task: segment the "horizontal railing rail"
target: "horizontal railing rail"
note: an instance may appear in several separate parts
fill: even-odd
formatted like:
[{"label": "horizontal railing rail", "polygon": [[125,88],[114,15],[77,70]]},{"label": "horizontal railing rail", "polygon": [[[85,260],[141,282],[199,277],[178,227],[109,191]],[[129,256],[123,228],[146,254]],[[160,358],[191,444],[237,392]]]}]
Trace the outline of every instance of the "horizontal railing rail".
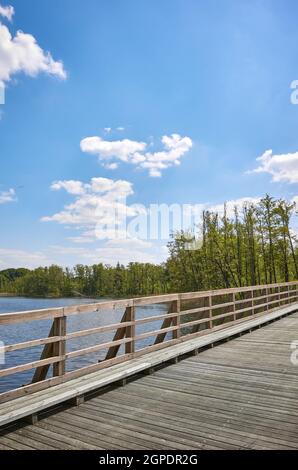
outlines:
[{"label": "horizontal railing rail", "polygon": [[[42,346],[43,350],[40,359],[0,369],[0,379],[32,370],[32,382],[23,386],[0,394],[0,402],[55,385],[99,370],[198,336],[206,334],[212,330],[224,328],[233,324],[244,321],[254,316],[262,315],[282,306],[298,301],[298,282],[293,282],[176,294],[170,294],[63,307],[5,314],[0,314],[0,324],[1,332],[7,326],[42,320],[53,321],[48,336],[3,346],[5,354]],[[84,324],[84,315],[93,312],[100,314],[115,310],[119,313],[121,321],[74,331],[68,331],[68,320],[76,315],[81,315]],[[69,341],[99,334],[114,333],[112,340],[104,340],[73,350],[68,350]],[[67,369],[68,360],[106,351],[102,358],[71,370]],[[144,308],[154,305],[161,308],[156,315],[151,314],[144,316]],[[139,329],[154,323],[149,331]],[[139,309],[143,309],[143,317],[138,317]],[[163,311],[166,305],[168,311]],[[147,339],[151,339],[150,345]]]}]

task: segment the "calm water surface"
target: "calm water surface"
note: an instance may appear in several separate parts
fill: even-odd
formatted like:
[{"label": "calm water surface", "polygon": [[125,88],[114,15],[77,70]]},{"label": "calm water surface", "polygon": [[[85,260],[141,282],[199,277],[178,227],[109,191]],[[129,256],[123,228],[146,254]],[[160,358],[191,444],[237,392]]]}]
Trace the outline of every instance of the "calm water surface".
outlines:
[{"label": "calm water surface", "polygon": [[[105,301],[109,299],[96,300],[92,299],[71,299],[67,298],[57,299],[35,299],[16,297],[0,297],[0,314],[39,309],[60,307]],[[47,337],[52,323],[52,320],[39,320],[13,325],[0,325],[0,340],[6,345]],[[67,320],[67,333],[119,322],[124,312],[123,308],[70,316]],[[5,365],[0,365],[1,369],[39,360],[43,347],[34,347],[5,354]],[[67,351],[71,351],[113,340],[114,332],[106,333],[96,334],[68,341],[67,346]],[[0,393],[30,383],[34,371],[27,371],[22,373],[0,378]],[[67,360],[67,372],[87,365],[92,364],[105,357],[106,349],[89,355]],[[165,312],[166,305],[152,305],[154,306],[137,307],[136,312],[136,318],[158,315]],[[161,321],[157,321],[137,327],[136,334],[161,328]],[[155,337],[150,337],[136,343],[137,350],[153,343]]]}]

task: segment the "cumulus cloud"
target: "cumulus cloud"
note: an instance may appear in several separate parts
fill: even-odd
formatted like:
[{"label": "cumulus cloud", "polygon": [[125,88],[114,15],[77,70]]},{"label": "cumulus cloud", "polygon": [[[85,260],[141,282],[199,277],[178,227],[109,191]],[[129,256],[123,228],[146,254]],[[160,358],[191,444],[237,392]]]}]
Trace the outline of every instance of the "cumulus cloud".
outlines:
[{"label": "cumulus cloud", "polygon": [[229,200],[224,203],[216,204],[206,204],[204,208],[204,209],[209,211],[218,213],[221,216],[223,216],[225,207],[226,207],[226,211],[227,217],[231,218],[234,216],[234,212],[235,206],[240,212],[244,206],[247,205],[254,204],[258,204],[261,198],[259,197],[243,197],[241,198],[236,199],[232,200]]},{"label": "cumulus cloud", "polygon": [[0,16],[1,16],[9,20],[10,22],[12,19],[14,14],[14,10],[13,6],[2,6],[0,3]]},{"label": "cumulus cloud", "polygon": [[140,163],[140,167],[149,169],[150,176],[155,177],[160,177],[162,170],[174,165],[180,165],[180,161],[181,157],[191,149],[192,145],[192,140],[188,137],[182,137],[178,134],[173,134],[170,136],[162,136],[162,142],[164,146],[164,150],[162,151],[152,153],[148,152],[145,155],[145,160]]},{"label": "cumulus cloud", "polygon": [[126,243],[124,242],[122,246],[120,242],[116,244],[109,242],[100,247],[90,248],[77,246],[57,245],[53,245],[46,248],[42,251],[27,251],[13,248],[9,249],[4,248],[0,248],[0,269],[25,267],[31,269],[41,266],[49,266],[53,264],[57,264],[63,266],[72,266],[79,263],[88,264],[95,264],[99,263],[115,265],[119,262],[125,265],[131,262],[138,262],[159,263],[165,260],[167,252],[163,247],[153,247],[152,249],[150,244],[142,244],[138,239],[134,242]]},{"label": "cumulus cloud", "polygon": [[11,188],[7,191],[1,191],[0,194],[0,204],[3,204],[11,202],[16,201],[16,194],[15,190]]},{"label": "cumulus cloud", "polygon": [[[73,264],[78,262],[95,263],[100,262],[114,264],[118,262],[125,264],[131,261],[150,262],[162,262],[166,255],[166,250],[161,247],[162,240],[169,239],[171,231],[188,230],[201,223],[202,211],[207,210],[218,213],[221,217],[224,212],[224,203],[177,204],[169,206],[156,204],[152,204],[147,208],[141,205],[127,203],[127,198],[133,195],[133,185],[127,181],[99,177],[91,179],[87,184],[81,181],[71,180],[56,181],[50,186],[53,191],[66,191],[71,198],[71,202],[64,206],[62,210],[52,215],[41,218],[45,222],[55,222],[75,231],[67,239],[73,246],[57,246],[51,247],[51,259],[55,259],[54,255],[71,258]],[[242,198],[226,201],[227,217],[233,217],[235,205],[241,211],[244,204],[258,203],[260,197],[242,197]]]},{"label": "cumulus cloud", "polygon": [[3,270],[8,267],[13,268],[27,267],[28,268],[34,268],[51,263],[45,254],[41,252],[35,252],[16,249],[12,249],[0,248],[0,266]]},{"label": "cumulus cloud", "polygon": [[113,158],[118,159],[124,162],[129,162],[133,157],[135,153],[144,151],[146,147],[146,143],[134,141],[129,139],[125,139],[116,141],[106,141],[100,137],[94,136],[96,137],[89,137],[82,140],[80,145],[82,151],[88,153],[98,155],[101,161],[109,160]]},{"label": "cumulus cloud", "polygon": [[249,173],[269,173],[272,177],[272,181],[275,182],[298,183],[298,152],[283,154],[273,154],[273,150],[268,150],[255,160],[259,162],[259,166]]},{"label": "cumulus cloud", "polygon": [[[8,82],[10,81],[15,74],[22,73],[35,78],[39,73],[46,73],[63,79],[67,78],[62,61],[55,61],[50,53],[43,50],[39,45],[33,35],[18,31],[13,37],[7,26],[0,22],[0,85],[4,86]],[[0,15],[4,16],[9,19],[12,18],[14,11],[12,7],[0,7]]]},{"label": "cumulus cloud", "polygon": [[[58,263],[63,265],[80,263],[93,264],[101,263],[109,265],[115,265],[119,262],[121,264],[126,265],[131,262],[152,263],[159,263],[165,260],[167,252],[161,247],[155,247],[151,250],[151,246],[140,244],[140,241],[135,240],[135,242],[125,243],[111,244],[111,242],[107,242],[104,246],[92,249],[79,247],[70,247],[63,245],[58,245],[50,247],[48,252],[52,259],[56,259]],[[126,242],[124,239],[122,242]]]},{"label": "cumulus cloud", "polygon": [[109,169],[117,169],[117,161],[128,163],[135,165],[139,168],[148,169],[150,177],[161,177],[162,171],[174,165],[179,165],[181,159],[191,148],[193,144],[189,137],[182,137],[178,134],[173,134],[170,136],[163,136],[161,140],[163,147],[162,151],[150,152],[148,150],[149,144],[144,142],[127,139],[112,141],[108,141],[98,136],[88,137],[82,140],[80,144],[81,150],[85,153],[96,155],[103,166]]},{"label": "cumulus cloud", "polygon": [[65,180],[63,181],[57,181],[53,183],[52,182],[51,188],[52,190],[57,191],[61,189],[63,189],[70,194],[75,195],[79,195],[84,193],[85,192],[85,188],[82,182],[73,180]]},{"label": "cumulus cloud", "polygon": [[74,197],[73,201],[65,206],[63,210],[51,216],[42,217],[42,221],[47,222],[56,222],[63,225],[72,227],[81,231],[79,236],[73,237],[73,241],[77,243],[90,242],[100,239],[107,239],[124,236],[126,233],[124,225],[126,222],[127,218],[138,215],[140,210],[138,207],[127,205],[126,199],[133,194],[133,188],[130,182],[123,180],[115,180],[100,177],[94,178],[88,183],[72,180],[56,181],[51,185],[51,189],[57,191],[62,189]]}]

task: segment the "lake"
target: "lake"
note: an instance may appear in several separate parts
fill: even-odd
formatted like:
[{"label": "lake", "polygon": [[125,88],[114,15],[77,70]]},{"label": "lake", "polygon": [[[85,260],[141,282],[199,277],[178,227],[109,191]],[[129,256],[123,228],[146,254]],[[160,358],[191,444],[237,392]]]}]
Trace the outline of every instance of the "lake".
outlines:
[{"label": "lake", "polygon": [[[0,314],[39,309],[60,307],[105,301],[110,299],[83,299],[71,298],[49,299],[36,299],[17,297],[0,297]],[[52,320],[38,320],[19,324],[0,326],[0,340],[6,345],[47,337],[52,323]],[[76,315],[67,318],[67,333],[105,325],[120,322],[123,314],[123,309],[115,309]],[[38,360],[44,346],[41,346],[7,353],[5,359],[5,365],[0,364],[0,368],[6,368]],[[113,331],[74,339],[67,342],[67,352],[110,341],[112,340],[115,332]],[[34,370],[0,378],[0,393],[9,390],[14,389],[31,382]],[[68,360],[66,366],[68,372],[87,365],[93,364],[104,358],[107,351],[103,350],[88,355]],[[166,312],[166,305],[139,306],[136,310],[136,318],[158,315]],[[158,320],[149,324],[139,325],[136,329],[136,335],[147,331],[159,329],[162,321]],[[150,337],[136,343],[136,348],[139,349],[153,343],[155,337]],[[123,351],[122,345],[119,354]]]}]

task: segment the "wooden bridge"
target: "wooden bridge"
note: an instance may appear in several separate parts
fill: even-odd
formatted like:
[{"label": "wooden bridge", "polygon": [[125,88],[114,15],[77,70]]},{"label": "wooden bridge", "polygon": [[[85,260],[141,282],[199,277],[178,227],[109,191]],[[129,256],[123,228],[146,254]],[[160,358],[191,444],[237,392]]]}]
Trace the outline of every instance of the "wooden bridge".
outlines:
[{"label": "wooden bridge", "polygon": [[[43,350],[40,360],[0,369],[0,378],[33,370],[31,384],[0,394],[0,449],[259,449],[298,449],[298,366],[292,360],[298,340],[298,282],[150,297],[78,306],[0,315],[1,332],[7,325],[52,319],[49,337],[4,346],[5,353],[43,346]],[[79,315],[83,326],[85,314],[96,311],[99,319],[107,309],[121,313],[121,322],[69,332],[67,328],[70,317]],[[72,339],[92,336],[107,332],[114,333],[113,341],[96,343],[85,348],[70,350],[68,344]],[[105,351],[104,359],[69,371],[67,363],[70,359]],[[139,318],[140,307],[147,305],[161,306],[161,313]],[[138,332],[142,324],[150,327],[144,332]]]}]

